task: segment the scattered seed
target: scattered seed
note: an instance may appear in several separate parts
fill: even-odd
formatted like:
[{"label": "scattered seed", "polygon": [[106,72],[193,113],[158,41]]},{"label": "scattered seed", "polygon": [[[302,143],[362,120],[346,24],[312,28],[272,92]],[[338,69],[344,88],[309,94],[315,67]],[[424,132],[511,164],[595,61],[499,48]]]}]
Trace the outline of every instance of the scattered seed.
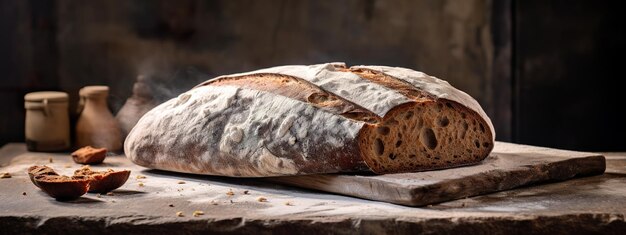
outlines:
[{"label": "scattered seed", "polygon": [[183,181],[179,181],[176,183],[181,184],[185,184],[187,182]]},{"label": "scattered seed", "polygon": [[140,182],[139,181],[138,186],[143,187],[144,186],[143,182]]},{"label": "scattered seed", "polygon": [[266,198],[262,197],[258,197],[257,200],[259,202],[267,202],[268,200]]},{"label": "scattered seed", "polygon": [[146,176],[142,175],[138,175],[137,174],[136,179],[146,179]]},{"label": "scattered seed", "polygon": [[174,205],[172,204],[167,205],[170,207],[174,207]]},{"label": "scattered seed", "polygon": [[229,196],[234,196],[234,191],[233,193],[232,189],[231,189],[225,194]]},{"label": "scattered seed", "polygon": [[11,178],[12,176],[10,173],[6,172],[5,173],[1,173],[0,176],[0,178]]},{"label": "scattered seed", "polygon": [[230,200],[230,203],[233,204],[234,203],[233,200]]},{"label": "scattered seed", "polygon": [[284,203],[286,204],[284,205],[289,206],[294,206],[291,202],[288,201]]},{"label": "scattered seed", "polygon": [[180,217],[184,217],[184,216],[182,211],[178,211],[177,213],[176,211],[176,216]]},{"label": "scattered seed", "polygon": [[25,192],[23,192],[22,195],[26,196],[28,194]]},{"label": "scattered seed", "polygon": [[204,212],[199,210],[194,211],[192,214],[194,217],[199,217],[200,215],[204,215]]},{"label": "scattered seed", "polygon": [[247,190],[243,191],[243,194],[247,194],[246,195],[250,193],[248,192],[250,191]]},{"label": "scattered seed", "polygon": [[53,158],[51,157],[49,157],[48,161],[49,159],[49,163],[53,163]]}]

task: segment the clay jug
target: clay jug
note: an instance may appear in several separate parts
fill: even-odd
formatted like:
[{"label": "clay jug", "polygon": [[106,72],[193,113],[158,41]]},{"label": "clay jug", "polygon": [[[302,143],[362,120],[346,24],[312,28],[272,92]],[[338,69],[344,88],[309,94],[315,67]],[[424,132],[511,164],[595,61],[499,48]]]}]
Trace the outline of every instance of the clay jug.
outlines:
[{"label": "clay jug", "polygon": [[141,117],[150,110],[158,105],[157,101],[153,97],[152,90],[144,75],[137,76],[137,81],[133,84],[132,96],[128,98],[126,102],[121,109],[117,112],[116,118],[120,125],[122,132],[122,138],[124,139],[132,129]]},{"label": "clay jug", "polygon": [[120,126],[108,108],[107,101],[109,90],[108,86],[87,86],[79,90],[80,99],[79,104],[80,114],[76,126],[76,147],[78,148],[86,146],[90,146],[100,148],[106,148],[110,151],[120,151],[122,147],[122,138]]}]

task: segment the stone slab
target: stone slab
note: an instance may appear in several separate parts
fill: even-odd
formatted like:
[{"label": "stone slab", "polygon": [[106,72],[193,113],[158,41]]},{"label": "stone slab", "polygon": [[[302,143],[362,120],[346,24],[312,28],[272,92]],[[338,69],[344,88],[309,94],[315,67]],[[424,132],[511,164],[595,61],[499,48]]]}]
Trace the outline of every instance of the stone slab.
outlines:
[{"label": "stone slab", "polygon": [[[71,162],[67,153],[28,153],[23,144],[9,144],[0,149],[0,172],[10,172],[14,177],[0,180],[0,234],[103,234],[122,233],[145,234],[195,233],[230,234],[292,234],[296,233],[317,234],[413,234],[422,233],[453,234],[523,234],[544,233],[557,234],[590,233],[619,234],[626,229],[626,169],[626,154],[607,157],[607,174],[581,178],[556,183],[537,185],[422,207],[409,207],[284,186],[256,179],[239,179],[171,173],[146,169],[133,165],[125,157],[113,156],[106,159],[105,164],[94,168],[131,169],[132,173],[129,181],[112,195],[88,194],[75,201],[60,202],[50,198],[30,183],[25,172],[27,167],[34,164],[47,164],[67,175],[80,166]],[[196,209],[206,213],[196,218],[191,215]],[[259,202],[257,197],[266,197],[268,202]],[[176,217],[178,211],[184,212],[185,217]],[[140,173],[146,179],[136,179]],[[231,189],[234,195],[226,195]],[[145,186],[139,186],[140,180]]]}]

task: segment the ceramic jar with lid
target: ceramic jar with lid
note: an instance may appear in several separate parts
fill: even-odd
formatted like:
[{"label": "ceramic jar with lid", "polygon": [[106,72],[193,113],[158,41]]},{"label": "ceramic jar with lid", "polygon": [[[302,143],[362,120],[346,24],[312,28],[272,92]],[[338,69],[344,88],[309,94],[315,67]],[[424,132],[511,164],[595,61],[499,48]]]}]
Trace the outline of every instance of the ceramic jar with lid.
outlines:
[{"label": "ceramic jar with lid", "polygon": [[107,101],[109,90],[109,86],[87,86],[79,90],[80,100],[79,109],[82,109],[76,124],[76,147],[80,147],[89,146],[101,148],[106,148],[110,151],[119,151],[122,147],[122,134],[118,123],[108,108]]},{"label": "ceramic jar with lid", "polygon": [[41,92],[34,92],[26,94],[24,98],[25,102],[26,115],[25,120],[25,139],[28,151],[58,151],[67,150],[70,146],[70,133],[68,107],[68,93],[51,91],[43,91]]}]

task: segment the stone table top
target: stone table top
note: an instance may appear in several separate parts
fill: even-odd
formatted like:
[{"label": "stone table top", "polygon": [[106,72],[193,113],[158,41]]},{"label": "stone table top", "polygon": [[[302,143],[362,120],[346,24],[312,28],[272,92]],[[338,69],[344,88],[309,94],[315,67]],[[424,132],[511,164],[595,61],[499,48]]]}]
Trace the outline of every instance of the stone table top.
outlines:
[{"label": "stone table top", "polygon": [[[586,233],[623,234],[626,230],[626,153],[606,153],[607,169],[604,175],[573,179],[565,182],[537,185],[423,207],[409,207],[278,185],[258,179],[246,179],[182,174],[151,170],[134,165],[122,156],[109,156],[103,165],[91,167],[97,169],[132,169],[131,177],[126,184],[109,195],[87,194],[74,201],[61,202],[49,197],[30,182],[25,169],[34,164],[51,166],[60,173],[69,174],[81,166],[72,162],[68,153],[39,153],[27,152],[24,144],[12,143],[0,148],[0,172],[9,172],[13,177],[0,180],[0,234],[33,233],[43,234],[88,232],[92,234],[109,234],[117,232],[148,234],[209,232],[225,234],[291,234],[295,233],[318,234],[378,234],[383,233],[406,234],[426,233],[449,234],[469,233],[474,234],[518,234],[541,233],[559,234]],[[192,216],[193,211],[203,211],[204,215]],[[182,212],[183,217],[176,216],[176,212]],[[261,197],[268,201],[259,202]]]}]

